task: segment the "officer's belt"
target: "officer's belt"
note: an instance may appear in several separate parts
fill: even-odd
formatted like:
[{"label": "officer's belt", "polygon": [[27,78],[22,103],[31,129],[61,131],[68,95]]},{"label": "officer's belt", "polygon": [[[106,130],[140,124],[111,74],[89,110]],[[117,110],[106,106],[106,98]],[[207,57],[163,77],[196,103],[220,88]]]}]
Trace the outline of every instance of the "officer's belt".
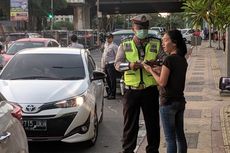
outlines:
[{"label": "officer's belt", "polygon": [[113,61],[109,61],[111,62],[105,62],[105,64],[114,64],[116,62]]}]

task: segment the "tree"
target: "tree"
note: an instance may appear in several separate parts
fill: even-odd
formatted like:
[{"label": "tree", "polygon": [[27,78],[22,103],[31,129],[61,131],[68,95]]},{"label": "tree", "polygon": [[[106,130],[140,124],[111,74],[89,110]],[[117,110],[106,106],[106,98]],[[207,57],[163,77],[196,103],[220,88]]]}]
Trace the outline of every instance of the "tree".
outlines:
[{"label": "tree", "polygon": [[210,28],[212,24],[219,30],[223,30],[224,29],[230,25],[230,1],[228,0],[186,0],[182,9],[184,9],[186,14],[185,16],[191,18],[194,26],[200,23],[203,18],[209,25],[209,45],[211,48],[211,28]]},{"label": "tree", "polygon": [[196,27],[201,24],[204,19],[209,25],[209,47],[211,47],[211,26],[213,22],[213,10],[212,8],[214,0],[186,0],[183,4],[185,5],[181,8],[184,9],[186,19],[187,18],[189,18],[193,26],[194,25]]},{"label": "tree", "polygon": [[[218,38],[220,38],[220,32],[226,31],[225,30],[228,26],[229,28],[230,22],[230,1],[222,0],[216,0],[213,5],[214,9],[213,13],[215,20],[213,22],[214,26],[218,29]],[[216,49],[221,49],[220,44],[220,39],[218,39],[218,48]]]},{"label": "tree", "polygon": [[57,10],[61,10],[59,9],[65,8],[67,7],[67,3],[66,0],[55,0],[54,7],[53,5],[53,10],[51,10],[51,0],[28,0],[29,16],[30,17],[29,22],[29,29],[32,30],[42,30],[46,25],[47,27],[47,19],[48,15],[51,11],[55,12]]},{"label": "tree", "polygon": [[64,28],[64,29],[71,30],[71,31],[74,30],[74,27],[72,23],[68,21],[58,21],[60,22],[55,22],[53,26],[53,29],[56,30],[60,30]]}]

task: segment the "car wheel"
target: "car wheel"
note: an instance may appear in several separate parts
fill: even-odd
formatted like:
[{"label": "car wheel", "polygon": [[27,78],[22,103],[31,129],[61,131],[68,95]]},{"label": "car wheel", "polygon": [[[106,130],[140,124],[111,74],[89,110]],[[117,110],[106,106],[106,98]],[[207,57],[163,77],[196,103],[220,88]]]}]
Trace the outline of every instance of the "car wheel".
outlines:
[{"label": "car wheel", "polygon": [[93,131],[94,129],[94,135],[92,139],[91,137],[91,139],[87,141],[87,146],[89,146],[89,147],[94,145],[96,142],[98,135],[98,124],[99,124],[97,115],[96,111],[96,107],[95,109],[94,116],[94,126],[93,124],[94,128]]}]

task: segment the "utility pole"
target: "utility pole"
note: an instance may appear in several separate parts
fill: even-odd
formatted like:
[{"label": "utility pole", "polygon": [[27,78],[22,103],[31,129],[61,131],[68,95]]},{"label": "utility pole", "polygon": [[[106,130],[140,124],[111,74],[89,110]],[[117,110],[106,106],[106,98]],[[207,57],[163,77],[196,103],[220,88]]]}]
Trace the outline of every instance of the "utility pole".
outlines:
[{"label": "utility pole", "polygon": [[53,17],[54,19],[53,12],[54,14],[53,7],[53,0],[51,0],[51,10],[52,18],[50,18],[51,25],[50,26],[50,30],[53,30]]},{"label": "utility pole", "polygon": [[99,9],[99,0],[97,0],[96,4],[97,2],[97,43],[98,47],[100,44],[99,37],[100,27],[100,23],[99,18],[101,15]]}]

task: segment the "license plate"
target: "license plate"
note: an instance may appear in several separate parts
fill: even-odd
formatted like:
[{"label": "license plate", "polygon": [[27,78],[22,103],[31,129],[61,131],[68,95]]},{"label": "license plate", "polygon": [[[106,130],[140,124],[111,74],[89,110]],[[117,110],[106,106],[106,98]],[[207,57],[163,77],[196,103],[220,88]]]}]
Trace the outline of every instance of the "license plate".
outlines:
[{"label": "license plate", "polygon": [[25,130],[34,131],[46,131],[47,129],[47,121],[45,120],[23,120],[23,125],[25,129]]}]

